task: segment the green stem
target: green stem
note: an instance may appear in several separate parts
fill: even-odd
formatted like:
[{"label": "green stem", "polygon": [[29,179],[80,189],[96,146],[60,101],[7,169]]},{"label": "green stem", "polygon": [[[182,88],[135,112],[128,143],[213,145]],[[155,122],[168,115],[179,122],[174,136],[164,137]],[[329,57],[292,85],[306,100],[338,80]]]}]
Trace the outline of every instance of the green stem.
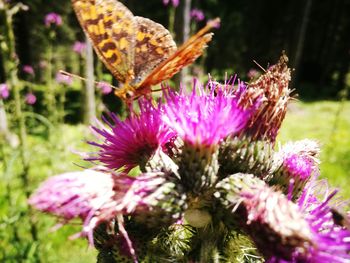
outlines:
[{"label": "green stem", "polygon": [[175,31],[174,31],[175,15],[175,7],[170,7],[169,16],[169,25],[168,29],[171,33],[173,36],[174,38]]},{"label": "green stem", "polygon": [[[19,152],[23,170],[20,176],[24,193],[28,199],[31,193],[28,186],[30,181],[28,176],[30,167],[28,158],[26,154],[28,150],[27,142],[26,137],[26,130],[25,121],[21,106],[20,83],[17,76],[18,60],[15,50],[15,38],[12,25],[13,25],[12,16],[8,10],[5,10],[6,14],[6,24],[5,26],[7,30],[8,49],[9,59],[7,72],[9,76],[9,83],[13,90],[14,95],[15,107],[15,116],[19,131],[19,139],[20,143]],[[29,216],[29,221],[31,237],[34,242],[38,241],[37,228],[32,218]],[[30,216],[32,210],[30,206],[28,206],[28,212]]]},{"label": "green stem", "polygon": [[52,39],[50,39],[50,43],[48,47],[47,54],[48,58],[47,59],[48,63],[47,72],[47,86],[48,91],[46,95],[46,100],[48,111],[50,121],[54,124],[56,123],[56,119],[55,102],[55,90],[52,82],[53,72],[52,66],[53,62],[53,50]]},{"label": "green stem", "polygon": [[[11,167],[13,162],[15,158],[11,158],[9,162],[8,162],[5,150],[5,145],[1,143],[0,151],[2,156],[3,166],[3,170],[4,178],[6,185],[6,190],[5,197],[9,206],[9,208],[10,212],[11,208],[15,207],[15,204],[13,203],[12,194],[11,181],[9,177],[9,167]],[[12,238],[13,242],[18,243],[22,242],[21,241],[20,236],[18,232],[18,228],[13,226],[12,230],[13,236]]]},{"label": "green stem", "polygon": [[65,96],[66,94],[65,92],[66,86],[62,86],[60,91],[59,94],[59,114],[58,119],[59,123],[64,123],[65,113],[65,109],[64,105],[66,100]]},{"label": "green stem", "polygon": [[341,115],[344,109],[346,101],[347,101],[348,91],[346,86],[345,88],[340,91],[340,96],[339,94],[340,100],[339,105],[335,113],[334,120],[331,133],[329,137],[330,138],[329,141],[330,142],[328,145],[333,151],[335,146],[335,144],[334,146],[335,138],[335,134],[337,133],[339,126],[340,121],[341,119]]}]

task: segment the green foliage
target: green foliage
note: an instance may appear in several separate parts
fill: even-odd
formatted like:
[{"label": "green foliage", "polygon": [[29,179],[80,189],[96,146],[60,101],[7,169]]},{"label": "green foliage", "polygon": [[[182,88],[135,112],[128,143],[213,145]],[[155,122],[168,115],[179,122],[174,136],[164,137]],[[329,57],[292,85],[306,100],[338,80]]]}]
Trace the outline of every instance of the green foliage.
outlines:
[{"label": "green foliage", "polygon": [[[1,144],[3,153],[0,157],[0,234],[1,241],[0,256],[1,262],[53,262],[95,262],[96,253],[94,249],[89,249],[86,240],[81,239],[73,241],[67,239],[72,235],[82,230],[79,224],[72,224],[57,231],[52,231],[52,227],[59,221],[55,218],[36,212],[30,216],[26,208],[26,199],[21,187],[21,183],[19,177],[22,167],[19,158],[19,154],[17,150]],[[34,189],[46,178],[56,174],[74,170],[80,170],[80,165],[87,166],[86,162],[80,161],[81,158],[71,152],[73,150],[88,150],[83,138],[88,136],[86,127],[80,126],[69,126],[63,125],[53,131],[50,142],[46,135],[48,131],[46,126],[36,120],[30,119],[27,121],[32,128],[28,137],[28,154],[30,163],[29,178],[31,179],[30,184],[30,189]],[[38,235],[39,241],[33,244],[29,236],[29,217],[33,217],[37,224],[39,231]],[[39,251],[40,259],[33,257],[35,249]]]}]

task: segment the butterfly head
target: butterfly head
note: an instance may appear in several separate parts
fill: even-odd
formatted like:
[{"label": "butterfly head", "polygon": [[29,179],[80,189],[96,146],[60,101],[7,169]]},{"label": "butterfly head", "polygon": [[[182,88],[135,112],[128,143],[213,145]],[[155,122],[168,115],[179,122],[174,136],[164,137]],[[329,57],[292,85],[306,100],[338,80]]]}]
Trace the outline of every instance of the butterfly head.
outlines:
[{"label": "butterfly head", "polygon": [[120,88],[115,90],[114,93],[117,96],[124,101],[131,101],[136,97],[136,93],[134,87],[128,84],[124,84],[123,87]]}]

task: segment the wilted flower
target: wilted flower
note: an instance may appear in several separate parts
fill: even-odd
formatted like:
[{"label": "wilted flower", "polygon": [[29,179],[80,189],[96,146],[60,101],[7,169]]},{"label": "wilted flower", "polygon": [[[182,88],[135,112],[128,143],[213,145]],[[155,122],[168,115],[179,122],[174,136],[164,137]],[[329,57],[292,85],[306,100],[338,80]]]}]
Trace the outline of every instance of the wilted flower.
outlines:
[{"label": "wilted flower", "polygon": [[259,101],[259,107],[255,110],[253,115],[248,124],[248,128],[243,133],[250,136],[255,140],[265,140],[274,143],[279,130],[286,113],[291,91],[288,87],[291,76],[291,72],[287,65],[288,60],[287,56],[282,55],[278,63],[272,66],[254,82],[248,84],[246,92],[242,93],[239,104],[244,107],[246,107],[255,104]]},{"label": "wilted flower", "polygon": [[73,78],[71,76],[64,74],[63,74],[60,72],[59,71],[56,75],[56,82],[60,84],[71,85],[73,81]]},{"label": "wilted flower", "polygon": [[79,54],[80,55],[81,55],[85,52],[86,48],[86,43],[84,42],[76,41],[73,45],[72,50],[73,48],[73,51]]},{"label": "wilted flower", "polygon": [[0,99],[7,99],[9,96],[9,88],[7,84],[5,83],[1,83],[0,86]]},{"label": "wilted flower", "polygon": [[33,93],[29,92],[31,93],[27,93],[25,97],[25,101],[28,105],[32,105],[36,103],[37,98],[36,97]]},{"label": "wilted flower", "polygon": [[156,152],[156,150],[166,145],[176,134],[168,128],[161,119],[161,112],[159,108],[152,105],[151,101],[142,100],[140,103],[140,114],[135,113],[130,117],[123,121],[122,121],[113,113],[109,116],[114,124],[109,123],[105,118],[105,122],[109,127],[93,128],[104,141],[100,143],[91,142],[91,144],[99,147],[100,149],[96,156],[89,158],[89,160],[97,160],[110,169],[118,169],[124,167],[127,171],[138,165],[144,165],[147,160]]},{"label": "wilted flower", "polygon": [[167,4],[171,3],[173,7],[177,7],[179,5],[179,1],[181,0],[163,0],[163,4],[165,5],[169,5]]},{"label": "wilted flower", "polygon": [[23,65],[22,69],[23,71],[24,72],[30,75],[34,76],[35,72],[34,74],[34,70],[32,66],[28,65]]},{"label": "wilted flower", "polygon": [[112,92],[112,88],[110,84],[105,82],[98,82],[97,87],[97,88],[101,90],[102,94],[106,95]]},{"label": "wilted flower", "polygon": [[167,103],[164,107],[164,112],[163,119],[171,128],[175,130],[184,141],[193,145],[213,146],[218,144],[221,140],[230,135],[233,135],[243,129],[251,114],[249,110],[242,109],[238,104],[238,99],[232,96],[226,96],[222,87],[219,87],[215,90],[209,90],[200,85],[196,85],[195,81],[192,93],[188,94],[183,90],[178,94],[172,91],[168,92],[165,97]]},{"label": "wilted flower", "polygon": [[60,15],[54,12],[50,12],[52,13],[48,13],[45,17],[44,22],[47,27],[52,26],[50,25],[54,25],[58,26],[62,25],[62,19]]},{"label": "wilted flower", "polygon": [[198,22],[203,21],[205,19],[205,15],[204,15],[203,11],[196,8],[195,8],[191,10],[190,14],[191,18]]}]

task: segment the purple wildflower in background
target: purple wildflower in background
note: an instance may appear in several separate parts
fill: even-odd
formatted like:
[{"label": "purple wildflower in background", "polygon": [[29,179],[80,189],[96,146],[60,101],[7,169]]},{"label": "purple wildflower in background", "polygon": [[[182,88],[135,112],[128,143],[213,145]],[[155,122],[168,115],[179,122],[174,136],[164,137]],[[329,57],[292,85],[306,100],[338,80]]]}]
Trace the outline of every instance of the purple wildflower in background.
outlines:
[{"label": "purple wildflower in background", "polygon": [[80,55],[81,55],[85,52],[86,48],[86,43],[84,42],[76,41],[73,45],[72,47],[73,51]]},{"label": "purple wildflower in background", "polygon": [[100,151],[95,155],[88,160],[99,161],[109,169],[118,169],[124,167],[126,171],[128,171],[137,165],[141,165],[149,159],[156,151],[158,149],[168,143],[176,134],[168,128],[161,119],[161,112],[159,108],[152,105],[150,101],[144,100],[139,101],[140,109],[140,114],[135,113],[130,117],[123,121],[118,118],[114,113],[110,114],[110,117],[114,124],[109,123],[106,118],[104,121],[109,127],[93,128],[97,133],[99,137],[103,139],[102,143],[91,142],[89,143],[100,148]]},{"label": "purple wildflower in background", "polygon": [[25,97],[25,100],[26,104],[31,105],[35,104],[37,99],[35,95],[34,94],[30,92],[31,93],[27,93]]},{"label": "purple wildflower in background", "polygon": [[34,76],[35,72],[34,74],[34,70],[32,66],[28,65],[23,65],[22,69],[24,73]]},{"label": "purple wildflower in background", "polygon": [[48,64],[46,60],[42,60],[39,62],[39,66],[41,69],[45,69],[48,65]]},{"label": "purple wildflower in background", "polygon": [[113,89],[112,88],[110,84],[106,82],[99,82],[98,81],[97,88],[101,90],[102,94],[106,95],[112,92]]},{"label": "purple wildflower in background", "polygon": [[191,18],[198,22],[203,21],[205,19],[205,15],[204,15],[203,11],[196,8],[195,8],[191,10],[190,14]]},{"label": "purple wildflower in background", "polygon": [[52,12],[48,13],[45,17],[44,22],[47,28],[48,27],[52,25],[54,25],[58,26],[62,25],[62,19],[60,15],[54,12]]},{"label": "purple wildflower in background", "polygon": [[173,4],[171,5],[176,8],[179,4],[180,0],[163,0],[163,3],[165,6],[169,4],[169,3]]},{"label": "purple wildflower in background", "polygon": [[247,76],[249,79],[253,79],[259,76],[259,71],[253,68],[249,70],[247,74]]},{"label": "purple wildflower in background", "polygon": [[10,93],[9,92],[9,88],[7,84],[5,83],[1,83],[0,86],[0,99],[6,99],[8,98]]},{"label": "purple wildflower in background", "polygon": [[71,85],[73,81],[73,78],[70,76],[63,74],[59,72],[56,75],[56,82],[60,84]]},{"label": "purple wildflower in background", "polygon": [[167,104],[164,107],[164,112],[163,119],[171,128],[175,130],[184,141],[193,145],[201,145],[210,146],[217,145],[221,140],[230,135],[233,135],[242,130],[249,119],[251,111],[242,109],[238,104],[238,99],[233,96],[226,96],[224,89],[218,86],[216,90],[209,90],[200,85],[197,86],[195,81],[192,93],[188,94],[183,90],[178,94],[170,90],[165,96]]}]

